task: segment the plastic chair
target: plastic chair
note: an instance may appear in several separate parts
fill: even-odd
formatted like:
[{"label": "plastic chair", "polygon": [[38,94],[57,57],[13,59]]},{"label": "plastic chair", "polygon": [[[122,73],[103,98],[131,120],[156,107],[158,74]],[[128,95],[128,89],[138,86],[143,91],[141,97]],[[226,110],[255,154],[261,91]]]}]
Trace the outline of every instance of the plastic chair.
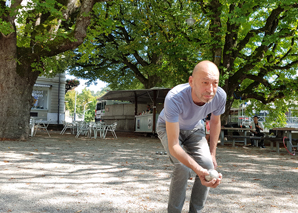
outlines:
[{"label": "plastic chair", "polygon": [[61,134],[63,135],[66,131],[67,129],[71,129],[73,134],[74,134],[74,126],[76,126],[72,123],[66,122],[64,120],[63,125],[64,123],[64,127],[60,133]]},{"label": "plastic chair", "polygon": [[50,137],[51,137],[47,129],[51,120],[52,119],[48,120],[45,124],[41,118],[40,121],[36,124],[34,128],[35,128],[35,131],[34,136],[35,136],[38,129],[42,129],[46,130],[46,131],[49,136]]},{"label": "plastic chair", "polygon": [[31,117],[30,120],[30,125],[29,123],[30,129],[30,135],[29,136],[33,137],[34,136],[35,124],[35,119]]},{"label": "plastic chair", "polygon": [[75,137],[77,138],[81,135],[89,136],[88,135],[90,134],[91,136],[90,131],[90,127],[89,123],[88,123],[83,122],[79,123],[79,125],[77,133]]},{"label": "plastic chair", "polygon": [[104,133],[104,138],[106,138],[107,132],[111,132],[114,138],[117,138],[117,136],[115,132],[117,126],[117,122],[114,122],[114,123],[110,125],[106,125],[105,134]]},{"label": "plastic chair", "polygon": [[100,134],[100,138],[104,138],[105,134],[106,127],[104,123],[100,122],[99,122],[95,123],[95,125],[93,126],[94,136],[95,140],[97,137],[97,132],[101,133]]}]

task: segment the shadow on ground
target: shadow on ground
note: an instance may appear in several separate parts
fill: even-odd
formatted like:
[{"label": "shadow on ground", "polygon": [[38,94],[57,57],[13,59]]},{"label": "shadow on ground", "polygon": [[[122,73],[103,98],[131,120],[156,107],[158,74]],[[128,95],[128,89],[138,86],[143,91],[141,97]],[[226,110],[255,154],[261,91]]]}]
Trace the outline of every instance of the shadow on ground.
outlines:
[{"label": "shadow on ground", "polygon": [[[111,135],[106,139],[91,139],[84,137],[76,138],[70,134],[61,135],[57,132],[51,131],[51,139],[45,134],[41,133],[25,142],[21,141],[1,141],[0,162],[0,212],[112,212],[166,212],[169,185],[172,166],[166,155],[155,154],[163,150],[158,139],[144,136],[139,134],[118,133],[118,139],[113,139]],[[240,147],[219,146],[217,150],[218,170],[222,173],[224,178],[222,183],[217,189],[211,189],[204,212],[294,212],[298,209],[297,186],[298,171],[297,156],[291,156],[283,152],[280,156],[268,149],[251,149]],[[190,193],[194,178],[189,181],[186,200],[183,212],[187,212]]]}]

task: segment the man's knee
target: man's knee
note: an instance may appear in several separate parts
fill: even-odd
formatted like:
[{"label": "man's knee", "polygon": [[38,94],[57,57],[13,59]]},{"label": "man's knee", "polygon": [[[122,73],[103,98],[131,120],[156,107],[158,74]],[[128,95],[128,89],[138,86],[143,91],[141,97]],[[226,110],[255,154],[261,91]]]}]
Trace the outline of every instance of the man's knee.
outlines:
[{"label": "man's knee", "polygon": [[174,170],[173,175],[176,177],[178,177],[182,179],[189,179],[191,175],[191,169],[179,162],[180,163],[174,163]]}]

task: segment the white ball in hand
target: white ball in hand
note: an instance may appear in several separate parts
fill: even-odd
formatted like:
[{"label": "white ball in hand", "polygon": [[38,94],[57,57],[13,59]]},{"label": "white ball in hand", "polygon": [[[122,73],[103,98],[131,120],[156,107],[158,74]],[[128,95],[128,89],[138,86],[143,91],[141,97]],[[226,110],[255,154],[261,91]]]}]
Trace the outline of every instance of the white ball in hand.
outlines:
[{"label": "white ball in hand", "polygon": [[216,170],[212,169],[210,169],[209,171],[208,169],[209,175],[206,175],[205,178],[207,182],[208,180],[208,182],[215,178],[215,179],[219,178],[219,174]]}]

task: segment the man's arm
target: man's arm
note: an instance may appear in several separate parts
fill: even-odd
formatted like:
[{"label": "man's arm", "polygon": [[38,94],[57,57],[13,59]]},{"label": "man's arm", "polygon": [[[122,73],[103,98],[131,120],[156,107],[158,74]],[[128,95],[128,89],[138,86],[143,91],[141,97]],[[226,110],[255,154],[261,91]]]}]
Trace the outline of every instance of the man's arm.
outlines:
[{"label": "man's arm", "polygon": [[192,169],[199,177],[203,185],[214,188],[218,186],[219,185],[221,180],[221,175],[219,179],[213,179],[212,181],[208,182],[205,180],[205,176],[209,174],[207,170],[203,168],[191,157],[186,153],[180,145],[179,142],[179,131],[180,133],[179,127],[179,123],[177,122],[174,123],[166,122],[166,128],[168,140],[168,144],[169,150],[172,156],[173,156],[183,164],[188,167]]},{"label": "man's arm", "polygon": [[254,134],[258,133],[255,131],[255,123],[253,122],[251,123],[250,124],[250,130],[251,128],[250,132],[252,132]]},{"label": "man's arm", "polygon": [[217,168],[216,155],[216,149],[219,137],[219,136],[221,129],[221,124],[220,115],[214,115],[212,114],[210,121],[210,151],[212,158],[215,170]]},{"label": "man's arm", "polygon": [[261,129],[263,131],[264,130],[264,126],[263,126],[262,122],[258,122],[259,125],[257,127]]}]

